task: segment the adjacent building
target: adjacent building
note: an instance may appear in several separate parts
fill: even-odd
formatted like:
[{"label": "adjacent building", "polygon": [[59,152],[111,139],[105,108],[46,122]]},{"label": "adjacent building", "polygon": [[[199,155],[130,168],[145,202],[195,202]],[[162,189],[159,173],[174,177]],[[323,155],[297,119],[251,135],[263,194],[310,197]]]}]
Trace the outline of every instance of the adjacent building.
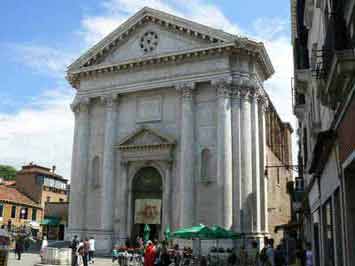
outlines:
[{"label": "adjacent building", "polygon": [[30,163],[29,165],[22,166],[21,170],[17,172],[16,179],[16,188],[20,191],[28,196],[44,208],[46,202],[67,202],[67,183],[68,181],[61,176],[55,173],[55,165],[52,169]]},{"label": "adjacent building", "polygon": [[31,163],[23,166],[21,170],[17,172],[16,179],[16,189],[20,192],[25,195],[41,207],[43,211],[40,223],[41,223],[43,233],[46,234],[49,239],[54,239],[63,240],[64,238],[65,229],[67,226],[67,217],[64,215],[67,214],[68,202],[68,197],[67,180],[55,173],[55,165],[51,169]]},{"label": "adjacent building", "polygon": [[288,124],[280,121],[262,84],[275,72],[263,44],[244,37],[237,36],[150,8],[143,8],[68,67],[67,79],[77,91],[72,107],[75,116],[75,127],[72,164],[72,176],[69,215],[69,233],[81,236],[96,236],[98,252],[109,252],[113,244],[143,234],[144,224],[150,224],[152,237],[161,237],[168,226],[172,230],[181,227],[204,223],[208,225],[218,224],[226,228],[231,228],[261,242],[265,235],[270,236],[274,224],[288,222],[290,209],[285,180],[292,179],[292,172],[286,167],[292,162],[290,141],[292,130]]},{"label": "adjacent building", "polygon": [[355,0],[330,1],[292,0],[292,36],[294,51],[294,81],[293,85],[294,99],[294,112],[298,119],[299,154],[300,176],[304,181],[306,198],[303,202],[299,220],[303,225],[302,229],[305,240],[311,242],[314,250],[314,266],[324,265],[328,266],[355,265],[354,239],[355,235],[354,226],[355,222],[354,201],[355,190],[354,181],[354,129],[355,115],[354,82],[355,64],[354,41],[354,10]]},{"label": "adjacent building", "polygon": [[11,227],[12,230],[15,230],[20,227],[24,225],[31,226],[33,236],[37,236],[40,231],[40,224],[42,220],[43,216],[43,209],[40,204],[37,203],[19,191],[13,186],[9,186],[6,184],[0,183],[0,224],[6,227],[6,228]]}]

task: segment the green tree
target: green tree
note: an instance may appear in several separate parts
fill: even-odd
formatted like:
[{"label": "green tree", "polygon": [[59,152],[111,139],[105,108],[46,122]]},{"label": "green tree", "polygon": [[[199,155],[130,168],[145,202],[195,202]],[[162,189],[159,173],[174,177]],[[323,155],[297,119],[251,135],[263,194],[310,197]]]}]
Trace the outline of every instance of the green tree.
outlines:
[{"label": "green tree", "polygon": [[17,171],[14,167],[6,165],[0,165],[0,177],[4,178],[6,180],[15,180],[16,173]]}]

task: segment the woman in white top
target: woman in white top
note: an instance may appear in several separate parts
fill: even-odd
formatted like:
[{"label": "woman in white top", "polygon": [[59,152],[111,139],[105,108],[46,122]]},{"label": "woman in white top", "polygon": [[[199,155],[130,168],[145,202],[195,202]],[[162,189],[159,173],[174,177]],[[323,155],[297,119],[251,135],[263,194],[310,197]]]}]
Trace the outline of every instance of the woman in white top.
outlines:
[{"label": "woman in white top", "polygon": [[40,255],[42,259],[48,246],[48,241],[46,235],[44,235],[43,238],[41,246]]},{"label": "woman in white top", "polygon": [[94,259],[95,245],[95,240],[92,236],[89,241],[89,263],[94,263]]}]

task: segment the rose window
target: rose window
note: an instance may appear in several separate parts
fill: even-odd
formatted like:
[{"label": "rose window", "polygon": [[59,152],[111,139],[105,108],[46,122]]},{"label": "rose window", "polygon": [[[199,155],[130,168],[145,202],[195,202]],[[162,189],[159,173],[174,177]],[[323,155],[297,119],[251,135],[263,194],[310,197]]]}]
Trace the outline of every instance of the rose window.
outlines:
[{"label": "rose window", "polygon": [[155,50],[158,44],[158,36],[155,32],[151,31],[148,31],[141,37],[140,44],[141,49],[146,53],[151,52]]}]

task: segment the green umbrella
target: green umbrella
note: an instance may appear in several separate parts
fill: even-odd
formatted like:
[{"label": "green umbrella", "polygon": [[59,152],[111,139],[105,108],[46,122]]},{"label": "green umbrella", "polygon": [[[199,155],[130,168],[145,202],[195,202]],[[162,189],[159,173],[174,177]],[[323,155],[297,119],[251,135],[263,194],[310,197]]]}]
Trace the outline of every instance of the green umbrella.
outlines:
[{"label": "green umbrella", "polygon": [[143,234],[144,241],[148,241],[149,239],[150,234],[150,230],[151,230],[148,224],[145,224],[144,229],[144,236]]},{"label": "green umbrella", "polygon": [[182,228],[181,228],[172,233],[172,237],[176,238],[187,239],[207,239],[211,237],[213,233],[211,229],[206,226],[202,224],[199,225],[190,227]]},{"label": "green umbrella", "polygon": [[171,239],[170,238],[170,232],[171,234],[170,229],[170,228],[171,227],[167,226],[164,233],[166,241],[167,240]]},{"label": "green umbrella", "polygon": [[213,233],[213,238],[216,239],[237,239],[241,237],[241,235],[231,230],[228,230],[224,228],[217,225],[213,225],[211,229]]}]

